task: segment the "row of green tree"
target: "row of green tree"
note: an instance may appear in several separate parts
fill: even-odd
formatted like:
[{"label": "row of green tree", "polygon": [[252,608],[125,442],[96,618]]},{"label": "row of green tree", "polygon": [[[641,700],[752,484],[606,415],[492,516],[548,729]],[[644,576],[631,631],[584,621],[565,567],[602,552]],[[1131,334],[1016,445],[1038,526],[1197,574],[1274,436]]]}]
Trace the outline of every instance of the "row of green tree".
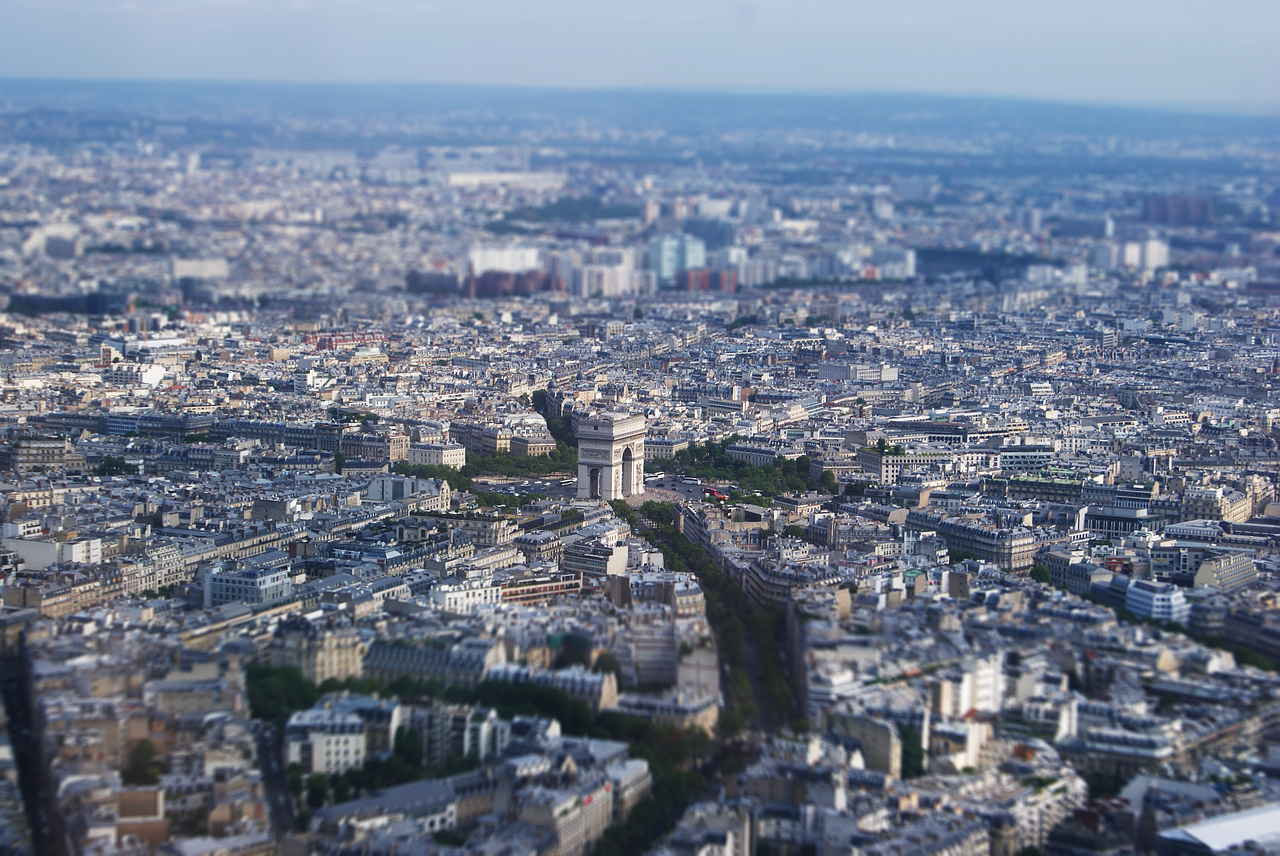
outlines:
[{"label": "row of green tree", "polygon": [[556,690],[530,685],[496,681],[484,682],[476,686],[446,685],[435,679],[423,680],[402,676],[385,683],[373,678],[352,678],[341,681],[329,679],[318,686],[304,678],[300,670],[292,666],[277,667],[252,664],[245,668],[246,689],[251,712],[255,717],[283,725],[293,713],[313,707],[324,694],[345,691],[355,694],[394,696],[406,702],[420,704],[438,700],[454,703],[472,703],[494,708],[503,716],[520,715],[550,716],[559,720],[566,733],[584,734],[591,724],[591,709],[584,703]]},{"label": "row of green tree", "polygon": [[128,463],[126,459],[120,456],[106,455],[98,466],[93,469],[93,474],[100,477],[113,477],[123,475],[136,475],[139,469],[136,465]]},{"label": "row of green tree", "polygon": [[[653,779],[653,795],[635,807],[625,822],[611,827],[598,845],[597,853],[643,852],[675,825],[686,807],[704,793],[703,776],[695,769],[713,746],[710,736],[700,728],[683,729],[615,713],[593,713],[589,706],[559,690],[522,683],[487,681],[474,686],[443,686],[439,681],[401,678],[385,683],[370,678],[329,681],[317,686],[305,680],[297,668],[250,665],[246,670],[246,687],[252,715],[283,724],[294,711],[311,708],[323,693],[342,690],[396,696],[407,702],[428,703],[433,699],[491,707],[503,718],[522,715],[556,718],[565,734],[628,742],[632,756],[648,761]],[[422,748],[417,735],[402,729],[390,759],[373,761],[339,776],[302,778],[301,770],[290,771],[290,788],[312,809],[425,776],[449,775],[474,767],[474,759],[450,758],[443,768],[425,769]],[[299,814],[299,825],[309,822],[309,813]]]},{"label": "row of green tree", "polygon": [[726,448],[743,439],[735,434],[721,442],[709,441],[704,444],[694,444],[675,453],[672,458],[651,460],[645,464],[648,472],[667,472],[678,469],[685,474],[707,480],[734,481],[743,497],[757,492],[764,497],[823,489],[832,494],[840,492],[833,472],[824,471],[820,480],[810,476],[810,459],[804,455],[791,460],[779,458],[770,466],[760,467],[730,457]]},{"label": "row of green tree", "polygon": [[903,779],[917,778],[925,774],[925,754],[920,731],[910,727],[899,724],[897,728],[901,745],[901,772]]},{"label": "row of green tree", "polygon": [[785,613],[780,609],[762,609],[751,602],[743,588],[735,583],[716,565],[702,548],[685,538],[674,526],[676,508],[670,503],[647,501],[641,506],[641,513],[653,523],[652,539],[663,552],[666,566],[671,571],[695,574],[703,589],[708,619],[717,637],[720,655],[729,667],[734,705],[721,714],[720,729],[723,736],[731,737],[759,715],[745,665],[744,636],[748,632],[757,651],[765,688],[764,702],[768,704],[773,722],[780,725],[790,721],[793,710],[791,689],[782,666],[780,644],[785,634]]},{"label": "row of green tree", "polygon": [[548,405],[548,394],[546,390],[535,390],[530,401],[532,408],[542,415],[548,426],[549,432],[557,442],[576,449],[577,445],[577,439],[572,427],[572,417],[550,412]]},{"label": "row of green tree", "polygon": [[390,758],[368,758],[362,766],[331,774],[314,773],[304,777],[304,770],[296,763],[287,769],[287,786],[296,799],[305,799],[305,807],[296,817],[298,829],[305,830],[309,825],[311,812],[330,804],[339,804],[386,788],[427,778],[443,778],[467,772],[476,768],[480,761],[474,756],[462,757],[450,752],[442,765],[427,767],[420,735],[416,731],[402,726],[397,733]]},{"label": "row of green tree", "polygon": [[490,475],[525,478],[535,476],[574,474],[577,470],[577,450],[559,442],[555,449],[546,456],[515,456],[505,453],[498,453],[487,455],[468,455],[468,462],[461,468],[439,465],[412,464],[402,461],[393,465],[393,473],[415,477],[447,480],[453,490],[473,490],[475,477]]}]

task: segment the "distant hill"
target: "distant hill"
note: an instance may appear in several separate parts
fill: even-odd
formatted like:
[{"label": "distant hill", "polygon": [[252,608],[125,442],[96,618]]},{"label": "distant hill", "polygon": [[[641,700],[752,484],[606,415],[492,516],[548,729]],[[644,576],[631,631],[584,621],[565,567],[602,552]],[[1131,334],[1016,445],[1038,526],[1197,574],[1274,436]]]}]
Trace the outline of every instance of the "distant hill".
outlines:
[{"label": "distant hill", "polygon": [[750,93],[648,89],[614,90],[577,90],[433,84],[326,84],[0,80],[0,113],[47,111],[83,118],[86,132],[114,117],[144,117],[173,134],[175,124],[194,121],[245,126],[272,125],[282,117],[321,121],[338,117],[367,120],[378,117],[452,117],[456,123],[482,128],[545,126],[581,120],[628,129],[659,128],[678,134],[805,129],[878,133],[950,133],[989,138],[1005,135],[1101,135],[1216,140],[1228,137],[1280,137],[1280,116],[1239,116],[1008,99],[899,94]]}]

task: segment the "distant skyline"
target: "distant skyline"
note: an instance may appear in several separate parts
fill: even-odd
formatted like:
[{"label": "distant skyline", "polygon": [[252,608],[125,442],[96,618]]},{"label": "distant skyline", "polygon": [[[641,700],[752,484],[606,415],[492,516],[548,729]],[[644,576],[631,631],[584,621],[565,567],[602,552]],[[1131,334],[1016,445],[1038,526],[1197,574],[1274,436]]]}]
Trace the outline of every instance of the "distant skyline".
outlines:
[{"label": "distant skyline", "polygon": [[1023,0],[903,0],[894,3],[827,0],[652,0],[616,5],[589,0],[224,0],[11,0],[5,6],[6,38],[0,51],[0,77],[53,79],[364,82],[435,82],[585,88],[614,87],[934,93],[1237,111],[1280,112],[1280,69],[1272,43],[1280,27],[1280,5],[1270,0],[1078,2],[1054,4]]}]

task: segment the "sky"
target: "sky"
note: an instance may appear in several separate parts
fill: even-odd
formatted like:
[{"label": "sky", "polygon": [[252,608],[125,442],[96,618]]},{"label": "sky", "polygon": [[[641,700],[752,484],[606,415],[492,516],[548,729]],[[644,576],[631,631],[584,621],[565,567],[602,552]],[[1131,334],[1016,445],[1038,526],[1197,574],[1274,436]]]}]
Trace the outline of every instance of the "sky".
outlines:
[{"label": "sky", "polygon": [[1280,53],[1273,45],[1280,28],[1280,3],[1275,0],[918,0],[631,0],[47,0],[0,0],[0,78],[358,82],[424,82],[600,88],[620,87],[928,93],[1007,96],[1090,103],[1280,110]]}]

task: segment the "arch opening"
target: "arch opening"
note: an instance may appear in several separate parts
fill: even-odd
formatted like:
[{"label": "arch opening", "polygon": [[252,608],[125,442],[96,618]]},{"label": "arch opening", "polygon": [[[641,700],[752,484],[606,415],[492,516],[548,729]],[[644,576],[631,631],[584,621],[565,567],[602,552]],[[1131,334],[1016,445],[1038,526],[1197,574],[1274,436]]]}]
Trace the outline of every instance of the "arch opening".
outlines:
[{"label": "arch opening", "polygon": [[622,496],[627,497],[632,495],[634,491],[634,457],[630,447],[626,447],[623,452],[622,457]]}]

